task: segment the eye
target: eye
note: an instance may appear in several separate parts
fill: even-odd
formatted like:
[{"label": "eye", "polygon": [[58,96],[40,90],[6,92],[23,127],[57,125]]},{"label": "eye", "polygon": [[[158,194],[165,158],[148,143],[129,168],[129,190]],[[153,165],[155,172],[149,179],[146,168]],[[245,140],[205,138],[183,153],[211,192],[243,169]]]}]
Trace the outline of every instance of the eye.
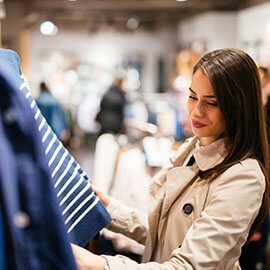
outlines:
[{"label": "eye", "polygon": [[191,95],[189,95],[189,99],[196,100],[197,100],[199,99],[195,96]]},{"label": "eye", "polygon": [[216,107],[218,106],[217,102],[213,102],[215,101],[211,102],[207,102],[207,105],[211,106]]}]

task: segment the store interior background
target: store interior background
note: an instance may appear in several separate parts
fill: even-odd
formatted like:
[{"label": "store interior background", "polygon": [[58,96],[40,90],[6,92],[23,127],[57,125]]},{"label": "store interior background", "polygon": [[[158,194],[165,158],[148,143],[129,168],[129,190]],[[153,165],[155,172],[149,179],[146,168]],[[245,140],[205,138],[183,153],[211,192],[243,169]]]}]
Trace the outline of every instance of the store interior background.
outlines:
[{"label": "store interior background", "polygon": [[[242,49],[249,53],[259,64],[270,68],[270,1],[250,0],[228,1],[190,0],[183,2],[172,0],[54,0],[1,0],[0,5],[1,33],[1,46],[15,50],[20,56],[24,75],[33,95],[37,97],[39,84],[43,79],[47,82],[54,96],[69,110],[73,125],[70,149],[91,178],[95,175],[95,145],[98,126],[94,119],[99,107],[100,99],[112,82],[115,72],[125,72],[127,80],[127,87],[129,95],[140,99],[158,115],[156,123],[160,136],[173,138],[177,142],[190,135],[186,117],[185,98],[193,65],[201,55],[210,50],[227,47],[234,47]],[[41,23],[46,20],[52,20],[58,28],[56,35],[42,35],[39,29]],[[148,122],[148,118],[139,113],[138,120]],[[182,123],[182,131],[177,130],[176,121]],[[127,29],[126,22],[133,18],[131,25]]]}]

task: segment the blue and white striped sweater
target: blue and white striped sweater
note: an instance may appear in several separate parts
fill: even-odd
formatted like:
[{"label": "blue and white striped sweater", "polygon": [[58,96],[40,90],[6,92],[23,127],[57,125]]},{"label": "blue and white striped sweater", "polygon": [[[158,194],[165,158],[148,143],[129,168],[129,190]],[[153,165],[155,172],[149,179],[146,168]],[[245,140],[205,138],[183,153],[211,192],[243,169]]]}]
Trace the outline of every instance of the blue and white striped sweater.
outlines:
[{"label": "blue and white striped sweater", "polygon": [[39,129],[44,147],[44,156],[47,160],[52,182],[55,189],[59,204],[70,241],[79,245],[83,246],[104,227],[109,223],[111,219],[103,205],[93,191],[89,183],[85,172],[65,148],[45,120],[37,106],[36,103],[27,87],[21,72],[18,55],[14,52],[10,50],[0,49],[0,59],[5,58],[5,69],[10,72],[14,81],[19,87],[27,102],[30,106]]}]

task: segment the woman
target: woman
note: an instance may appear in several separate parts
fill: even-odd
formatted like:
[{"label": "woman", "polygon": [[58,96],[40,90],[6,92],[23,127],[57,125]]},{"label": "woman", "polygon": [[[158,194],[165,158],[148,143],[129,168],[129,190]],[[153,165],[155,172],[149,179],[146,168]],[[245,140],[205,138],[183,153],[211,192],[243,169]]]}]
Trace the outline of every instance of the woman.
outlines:
[{"label": "woman", "polygon": [[172,160],[172,167],[160,171],[154,178],[150,188],[150,195],[152,202],[148,216],[148,220],[135,210],[127,208],[108,196],[98,193],[113,218],[109,228],[117,232],[121,232],[146,245],[142,265],[124,257],[97,256],[76,246],[72,246],[79,269],[109,269],[113,270],[132,269],[156,270],[167,269],[211,269],[215,270],[224,269],[240,269],[238,261],[242,248],[264,215],[268,207],[268,186],[269,160],[266,133],[261,96],[261,86],[256,65],[250,57],[242,51],[234,49],[221,49],[206,54],[197,64],[194,69],[188,102],[188,106],[194,137],[187,141]]}]

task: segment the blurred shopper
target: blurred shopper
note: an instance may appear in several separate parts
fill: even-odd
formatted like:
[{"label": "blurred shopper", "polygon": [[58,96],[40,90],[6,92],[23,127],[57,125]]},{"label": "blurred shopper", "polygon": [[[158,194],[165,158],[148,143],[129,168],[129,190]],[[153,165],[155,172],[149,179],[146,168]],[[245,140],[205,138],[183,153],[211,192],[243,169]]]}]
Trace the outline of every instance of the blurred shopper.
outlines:
[{"label": "blurred shopper", "polygon": [[39,108],[45,118],[52,129],[58,137],[64,144],[68,143],[70,137],[69,126],[68,116],[64,109],[57,99],[53,96],[45,82],[41,82],[40,85],[40,94],[36,101]]},{"label": "blurred shopper", "polygon": [[150,187],[151,204],[148,219],[137,210],[129,208],[103,193],[96,191],[111,215],[112,221],[108,228],[117,232],[121,232],[146,245],[142,265],[122,256],[98,256],[73,244],[73,249],[79,269],[109,269],[113,270],[126,269],[143,269],[147,270],[176,269],[180,270],[189,269],[206,269],[225,270],[240,269],[238,261],[242,247],[253,233],[259,222],[263,219],[268,208],[268,189],[269,157],[260,86],[260,80],[256,65],[249,55],[242,51],[234,49],[221,49],[206,54],[194,67],[188,102],[188,108],[191,120],[192,130],[195,136],[182,145],[175,157],[171,158],[172,167],[163,169],[154,177]]},{"label": "blurred shopper", "polygon": [[118,76],[115,80],[115,83],[111,86],[103,97],[100,104],[100,110],[96,117],[96,121],[100,123],[100,134],[109,133],[117,134],[124,133],[124,108],[126,104],[126,100],[125,93],[123,85],[124,81],[123,77]]},{"label": "blurred shopper", "polygon": [[[259,270],[266,269],[266,249],[268,241],[269,231],[269,213],[264,219],[260,227],[259,227],[251,238],[249,243],[243,247],[242,252],[240,258],[240,263],[242,270]],[[263,104],[265,108],[267,126],[268,138],[268,142],[270,142],[270,102],[269,97],[270,75],[269,70],[265,67],[260,66],[258,69],[261,80],[262,98]]]}]

